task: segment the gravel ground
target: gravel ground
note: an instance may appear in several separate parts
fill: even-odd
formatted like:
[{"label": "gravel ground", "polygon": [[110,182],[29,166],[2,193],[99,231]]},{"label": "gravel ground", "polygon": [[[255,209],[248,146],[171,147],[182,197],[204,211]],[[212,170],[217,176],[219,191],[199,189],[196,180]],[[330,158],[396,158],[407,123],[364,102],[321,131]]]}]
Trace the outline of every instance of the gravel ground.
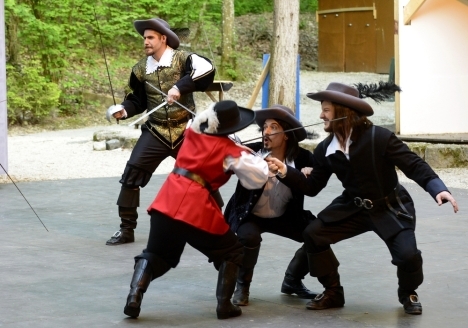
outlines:
[{"label": "gravel ground", "polygon": [[[118,130],[122,132],[138,136],[140,131],[124,125],[110,124],[106,126],[88,127],[81,129],[52,131],[23,135],[13,135],[8,137],[8,172],[15,182],[49,180],[107,177],[120,177],[130,154],[130,150],[120,149],[109,151],[94,151],[92,138],[95,132],[103,130]],[[306,97],[306,93],[325,89],[329,83],[334,81],[352,84],[359,82],[368,83],[388,79],[387,75],[367,73],[330,73],[303,71],[300,77],[300,118],[304,125],[319,123],[320,104]],[[448,186],[454,188],[468,188],[468,169],[440,169],[436,171]],[[388,102],[377,104],[370,100],[375,112],[370,119],[377,125],[389,125],[394,124],[394,102]],[[245,106],[250,98],[255,82],[239,84],[235,83],[232,89],[225,95],[225,99],[232,99]],[[242,140],[259,137],[258,127],[251,126],[239,133]],[[174,163],[173,158],[167,158],[157,170],[155,174],[164,174],[171,171]],[[322,139],[327,135],[323,132],[321,124],[307,129],[318,134],[319,138],[312,142]],[[198,110],[205,108],[209,103],[204,95],[197,95],[197,102]],[[10,183],[8,177],[0,172],[0,183]],[[253,109],[261,109],[261,95],[259,95]],[[411,182],[403,176],[400,177],[403,182]]]}]

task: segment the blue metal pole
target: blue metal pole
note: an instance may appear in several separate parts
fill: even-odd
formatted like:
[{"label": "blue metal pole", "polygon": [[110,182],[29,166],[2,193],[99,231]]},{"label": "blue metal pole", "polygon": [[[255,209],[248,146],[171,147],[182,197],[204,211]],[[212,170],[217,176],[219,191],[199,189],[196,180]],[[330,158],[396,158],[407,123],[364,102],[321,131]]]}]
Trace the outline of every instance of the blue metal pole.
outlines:
[{"label": "blue metal pole", "polygon": [[[296,77],[296,106],[295,117],[300,121],[300,54],[297,58]],[[268,106],[269,92],[269,88],[270,74],[269,71],[262,85],[262,108],[267,108]],[[263,54],[263,66],[264,68],[271,54]]]},{"label": "blue metal pole", "polygon": [[[269,89],[270,73],[268,72],[264,81],[262,85],[262,108],[266,108],[268,107]],[[263,57],[263,66],[264,68],[270,56],[270,54],[264,54]]]},{"label": "blue metal pole", "polygon": [[300,55],[298,55],[297,58],[296,78],[296,105],[295,116],[299,121],[300,119]]}]

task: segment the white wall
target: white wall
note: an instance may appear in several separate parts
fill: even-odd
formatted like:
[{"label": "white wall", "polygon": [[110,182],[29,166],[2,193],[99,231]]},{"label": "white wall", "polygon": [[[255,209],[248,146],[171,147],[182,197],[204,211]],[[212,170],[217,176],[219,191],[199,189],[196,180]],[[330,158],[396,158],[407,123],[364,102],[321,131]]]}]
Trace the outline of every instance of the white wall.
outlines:
[{"label": "white wall", "polygon": [[403,8],[410,0],[399,0],[400,84],[403,91],[400,95],[400,131],[401,135],[420,134],[468,133],[468,6],[458,0],[426,0],[412,18],[411,25],[404,25]]},{"label": "white wall", "polygon": [[[0,0],[0,162],[4,169],[8,171],[8,159],[7,136],[7,114],[6,91],[6,68],[5,45],[5,31],[4,8],[4,0]],[[0,166],[0,176],[5,174],[4,170]]]}]

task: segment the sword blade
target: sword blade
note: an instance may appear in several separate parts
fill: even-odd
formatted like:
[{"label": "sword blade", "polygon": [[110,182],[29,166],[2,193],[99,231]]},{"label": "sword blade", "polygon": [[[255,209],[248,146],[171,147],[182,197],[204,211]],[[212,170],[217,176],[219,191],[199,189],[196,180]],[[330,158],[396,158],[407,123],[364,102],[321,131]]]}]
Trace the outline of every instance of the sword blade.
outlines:
[{"label": "sword blade", "polygon": [[35,214],[39,220],[46,230],[48,233],[49,231],[43,222],[39,217],[38,215],[29,202],[19,188],[11,177],[1,163],[0,164],[0,165],[5,173],[15,186],[22,196],[32,210]]},{"label": "sword blade", "polygon": [[137,122],[145,118],[150,115],[150,114],[154,112],[162,107],[167,104],[167,101],[165,101],[159,105],[136,120],[128,124],[129,126],[133,125]]},{"label": "sword blade", "polygon": [[[160,90],[156,87],[147,81],[145,82],[151,87],[157,91],[162,95],[166,97],[168,97],[168,95],[164,93],[164,92]],[[173,101],[181,107],[189,112],[193,115],[196,116],[196,113],[189,109],[187,107],[176,101]]]},{"label": "sword blade", "polygon": [[[274,135],[288,132],[300,129],[307,127],[318,125],[328,122],[338,121],[339,120],[345,119],[348,117],[344,116],[346,117],[343,117],[326,121],[324,121],[312,124],[286,130],[283,131],[270,134],[269,135],[269,136],[273,136]],[[265,137],[263,136],[254,138],[244,141],[242,141],[242,144],[259,139],[261,139]]]}]

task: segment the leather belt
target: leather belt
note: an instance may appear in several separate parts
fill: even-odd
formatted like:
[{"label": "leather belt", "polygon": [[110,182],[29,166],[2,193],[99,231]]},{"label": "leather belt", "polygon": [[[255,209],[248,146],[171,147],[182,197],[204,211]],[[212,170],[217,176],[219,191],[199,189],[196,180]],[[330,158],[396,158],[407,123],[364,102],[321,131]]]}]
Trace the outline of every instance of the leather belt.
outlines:
[{"label": "leather belt", "polygon": [[166,127],[170,127],[174,128],[178,126],[183,123],[187,122],[189,120],[189,116],[185,116],[185,117],[178,120],[174,119],[171,119],[163,120],[153,117],[148,121],[152,124],[153,124]]},{"label": "leather belt", "polygon": [[359,197],[354,197],[353,201],[356,206],[361,208],[361,207],[368,210],[372,209],[374,206],[385,205],[387,200],[394,194],[390,193],[387,197],[379,198],[381,199],[376,199],[372,200]]},{"label": "leather belt", "polygon": [[174,167],[172,173],[178,174],[183,176],[198,183],[205,188],[211,193],[213,192],[211,185],[200,176],[185,169],[177,167]]},{"label": "leather belt", "polygon": [[[385,197],[373,201],[368,199],[363,199],[359,197],[354,197],[354,202],[357,207],[362,207],[368,210],[373,208],[375,204],[376,205],[385,204],[390,211],[394,213],[397,217],[408,220],[414,220],[413,216],[408,213],[398,194],[400,187],[399,183],[391,193]],[[400,206],[406,213],[395,209],[390,203],[392,200],[396,200]]]}]

